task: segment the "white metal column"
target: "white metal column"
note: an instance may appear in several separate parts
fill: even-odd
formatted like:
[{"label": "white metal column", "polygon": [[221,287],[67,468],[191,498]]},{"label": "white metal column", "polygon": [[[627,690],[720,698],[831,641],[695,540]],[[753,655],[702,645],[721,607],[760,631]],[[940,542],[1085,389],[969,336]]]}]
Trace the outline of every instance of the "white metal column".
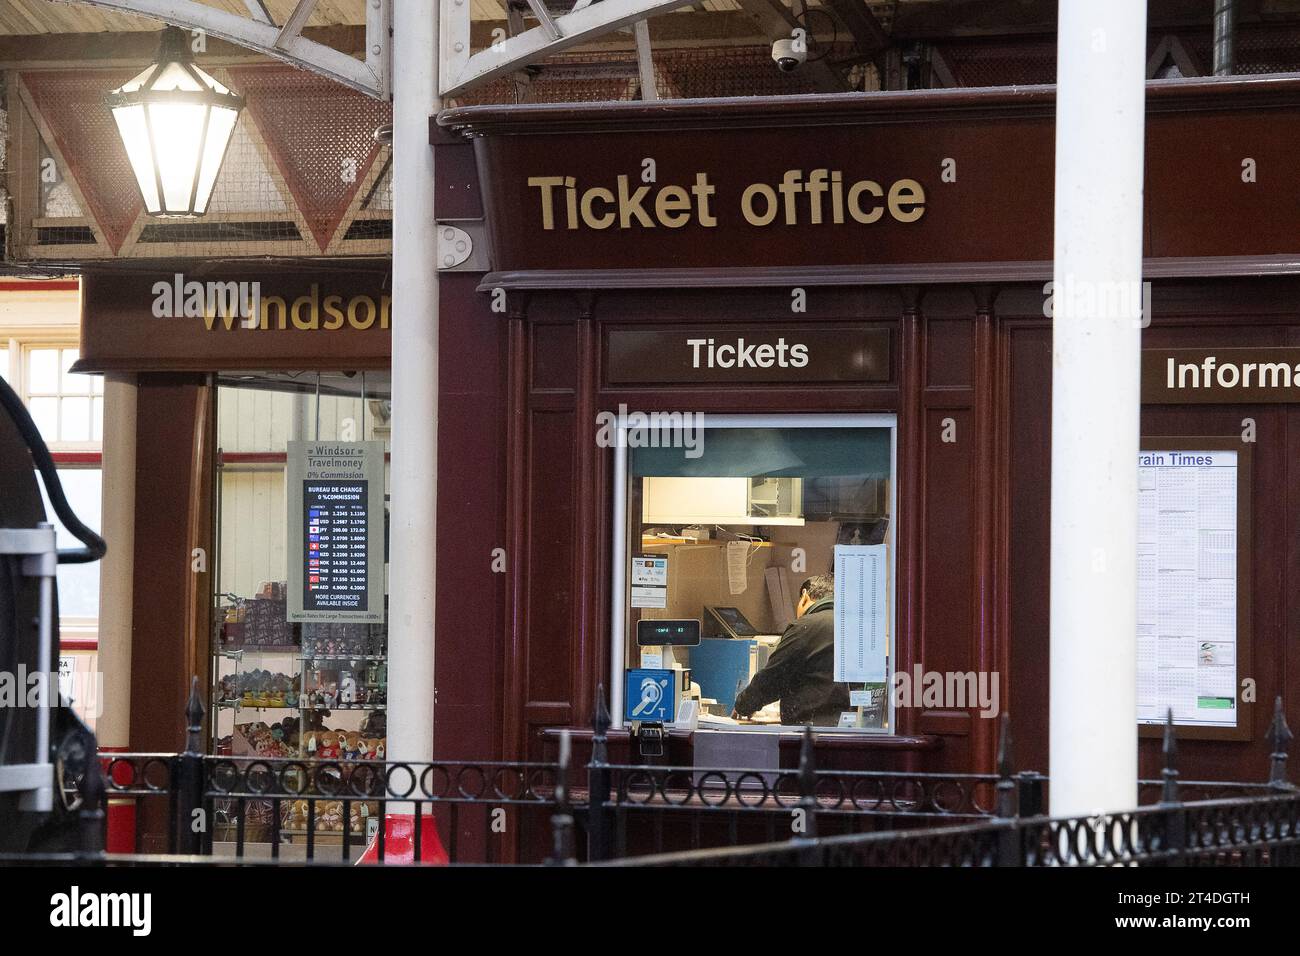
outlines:
[{"label": "white metal column", "polygon": [[102,709],[95,728],[100,750],[127,749],[130,744],[131,684],[136,464],[137,391],[135,373],[110,373],[105,376],[104,419],[102,454],[102,503],[101,536],[110,544],[100,566],[98,645],[98,669],[103,676],[100,702]]},{"label": "white metal column", "polygon": [[429,139],[429,117],[438,110],[437,67],[439,10],[437,0],[405,0],[394,7],[393,220],[392,417],[389,644],[388,758],[407,762],[432,759],[433,723],[438,386],[438,274],[435,266],[434,161]]},{"label": "white metal column", "polygon": [[1133,808],[1137,800],[1136,635],[1137,456],[1139,445],[1139,396],[1146,17],[1146,0],[1060,0],[1056,142],[1051,501],[1050,809],[1053,815],[1079,815]]}]

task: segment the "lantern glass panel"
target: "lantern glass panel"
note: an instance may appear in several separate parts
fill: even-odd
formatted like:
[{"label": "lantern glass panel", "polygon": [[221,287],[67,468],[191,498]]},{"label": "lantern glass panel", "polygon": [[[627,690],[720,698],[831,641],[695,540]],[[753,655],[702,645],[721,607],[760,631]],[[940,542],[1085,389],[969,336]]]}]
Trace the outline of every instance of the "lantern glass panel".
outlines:
[{"label": "lantern glass panel", "polygon": [[138,104],[113,108],[112,112],[142,194],[146,209],[151,214],[156,214],[162,209],[153,168],[152,152],[149,134],[145,119],[144,105]]},{"label": "lantern glass panel", "polygon": [[201,168],[195,200],[194,212],[199,215],[206,211],[225,152],[233,132],[238,115],[235,110],[219,107],[212,107],[206,139],[204,145]]},{"label": "lantern glass panel", "polygon": [[210,74],[191,63],[191,69],[201,78],[208,88],[223,96],[229,95],[231,91]]},{"label": "lantern glass panel", "polygon": [[149,103],[148,108],[152,139],[154,160],[162,186],[164,214],[189,214],[199,161],[202,154],[208,106],[192,103]]},{"label": "lantern glass panel", "polygon": [[156,69],[156,64],[150,66],[122,86],[117,92],[125,94],[137,92],[143,87],[150,76],[152,76]]},{"label": "lantern glass panel", "polygon": [[158,92],[175,91],[198,92],[202,91],[203,87],[186,68],[179,63],[174,62],[166,65],[155,82],[151,84],[151,90]]}]

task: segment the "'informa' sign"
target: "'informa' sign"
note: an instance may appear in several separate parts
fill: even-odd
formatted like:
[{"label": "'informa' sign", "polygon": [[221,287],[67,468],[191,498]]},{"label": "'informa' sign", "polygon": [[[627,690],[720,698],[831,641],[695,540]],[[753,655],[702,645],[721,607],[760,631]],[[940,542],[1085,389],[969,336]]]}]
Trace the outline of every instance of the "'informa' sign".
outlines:
[{"label": "'informa' sign", "polygon": [[292,622],[382,622],[384,618],[384,446],[383,442],[290,441],[287,449],[289,556],[288,581],[288,620]]}]

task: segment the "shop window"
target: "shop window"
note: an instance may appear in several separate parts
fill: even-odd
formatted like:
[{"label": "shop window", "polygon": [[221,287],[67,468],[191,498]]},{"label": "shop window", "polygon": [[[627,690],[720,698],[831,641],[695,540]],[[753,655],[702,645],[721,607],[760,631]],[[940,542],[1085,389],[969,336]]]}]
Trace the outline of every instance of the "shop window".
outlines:
[{"label": "shop window", "polygon": [[[213,656],[213,751],[225,754],[375,759],[386,753],[387,623],[298,623],[288,621],[288,586],[293,537],[305,529],[288,527],[288,444],[295,440],[383,442],[388,448],[388,375],[380,372],[358,375],[301,373],[233,373],[220,376],[217,401],[218,456]],[[282,836],[292,842],[303,835],[287,801],[280,820]],[[218,806],[218,829],[234,827],[236,806]],[[248,807],[248,825],[273,812],[269,804]]]},{"label": "shop window", "polygon": [[53,346],[28,346],[25,351],[24,394],[31,416],[50,447],[89,447],[102,441],[103,402],[103,376],[78,374],[70,371],[78,356],[78,349]]},{"label": "shop window", "polygon": [[689,414],[671,434],[622,427],[616,449],[617,500],[616,589],[622,604],[614,619],[615,711],[625,722],[650,719],[679,721],[695,711],[702,729],[792,729],[809,723],[817,728],[891,732],[889,672],[893,656],[894,488],[894,416],[699,416],[693,430]]}]

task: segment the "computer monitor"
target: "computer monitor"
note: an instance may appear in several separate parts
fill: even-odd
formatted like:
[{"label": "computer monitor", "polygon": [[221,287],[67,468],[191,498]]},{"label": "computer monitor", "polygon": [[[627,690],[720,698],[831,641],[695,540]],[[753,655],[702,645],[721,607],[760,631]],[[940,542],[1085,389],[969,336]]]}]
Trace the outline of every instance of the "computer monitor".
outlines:
[{"label": "computer monitor", "polygon": [[709,630],[711,634],[733,638],[752,638],[759,634],[758,630],[754,627],[737,607],[731,606],[705,606],[705,612],[710,625]]}]

